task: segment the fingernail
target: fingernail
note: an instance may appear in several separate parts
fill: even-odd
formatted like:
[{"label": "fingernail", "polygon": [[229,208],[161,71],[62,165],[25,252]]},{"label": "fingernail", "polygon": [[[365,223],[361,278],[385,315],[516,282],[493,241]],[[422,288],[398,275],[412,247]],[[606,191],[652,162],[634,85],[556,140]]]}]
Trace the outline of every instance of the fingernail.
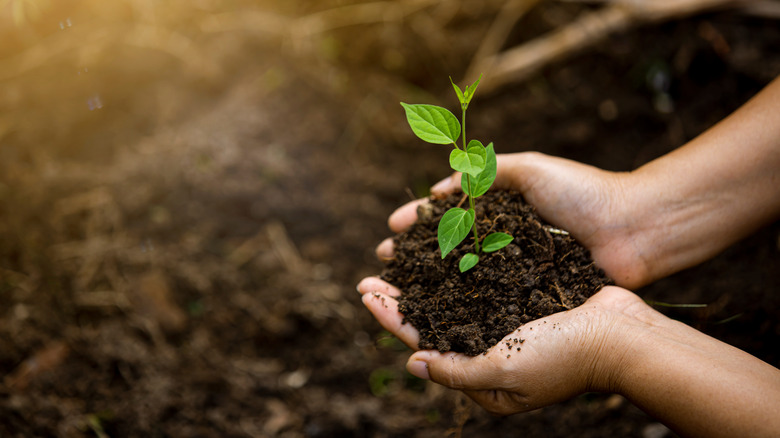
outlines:
[{"label": "fingernail", "polygon": [[393,238],[387,238],[380,243],[377,247],[375,252],[377,256],[381,261],[385,262],[393,259]]},{"label": "fingernail", "polygon": [[428,364],[423,361],[416,360],[407,364],[407,368],[408,372],[416,377],[423,379],[430,380],[430,377],[428,369]]},{"label": "fingernail", "polygon": [[361,287],[366,280],[366,278],[364,278],[356,285],[356,289],[359,293],[363,294],[363,290],[362,292]]},{"label": "fingernail", "polygon": [[368,292],[363,294],[361,298],[362,301],[367,307],[371,308],[371,306],[369,303],[370,300],[380,299],[384,298],[377,292]]}]

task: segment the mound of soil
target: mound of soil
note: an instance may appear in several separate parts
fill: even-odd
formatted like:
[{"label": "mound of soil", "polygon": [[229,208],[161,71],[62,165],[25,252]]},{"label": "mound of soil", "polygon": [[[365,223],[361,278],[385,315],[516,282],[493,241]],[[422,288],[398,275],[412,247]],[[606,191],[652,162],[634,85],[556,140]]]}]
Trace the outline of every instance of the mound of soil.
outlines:
[{"label": "mound of soil", "polygon": [[403,291],[399,301],[399,310],[420,333],[419,349],[460,352],[473,356],[483,353],[522,324],[557,312],[574,308],[612,281],[593,262],[588,251],[565,232],[543,221],[518,192],[494,191],[480,198],[476,207],[478,230],[481,237],[495,231],[508,232],[515,240],[505,248],[495,253],[481,253],[478,265],[465,273],[459,271],[458,260],[473,248],[469,238],[443,260],[438,246],[437,229],[439,220],[445,212],[463,201],[463,194],[456,194],[421,206],[418,210],[418,221],[407,231],[394,237],[395,253],[381,277]]}]

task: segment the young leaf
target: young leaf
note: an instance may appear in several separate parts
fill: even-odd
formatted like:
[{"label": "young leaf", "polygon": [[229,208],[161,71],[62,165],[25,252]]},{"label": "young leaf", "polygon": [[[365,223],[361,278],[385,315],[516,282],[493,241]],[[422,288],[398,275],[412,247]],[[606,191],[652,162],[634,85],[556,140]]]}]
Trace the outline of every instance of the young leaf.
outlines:
[{"label": "young leaf", "polygon": [[473,84],[466,86],[465,90],[461,90],[459,86],[455,84],[450,76],[450,80],[457,95],[462,108],[465,111],[468,107],[481,80],[482,76],[482,74]]},{"label": "young leaf", "polygon": [[[474,177],[471,177],[471,186],[472,192],[470,195],[475,198],[481,196],[487,192],[492,185],[496,177],[497,169],[496,156],[492,142],[486,147],[486,165],[482,172]],[[469,174],[463,173],[461,180],[461,185],[464,193],[468,193],[468,185],[467,178],[469,178]]]},{"label": "young leaf", "polygon": [[471,101],[480,82],[482,77],[482,74],[480,74],[479,78],[472,84],[466,87],[466,90],[464,91],[464,95],[467,105]]},{"label": "young leaf", "polygon": [[482,172],[486,165],[487,151],[485,147],[477,140],[472,140],[468,145],[466,151],[455,149],[450,153],[450,165],[454,170],[470,174],[475,176]]},{"label": "young leaf", "polygon": [[467,103],[463,92],[458,85],[455,84],[451,77],[450,76],[450,80],[456,93],[460,103],[462,106],[466,104]]},{"label": "young leaf", "polygon": [[407,104],[402,102],[401,104],[405,110],[408,123],[413,131],[418,137],[427,142],[437,144],[445,144],[456,143],[460,136],[461,130],[460,124],[456,117],[448,110],[439,106],[420,104]]},{"label": "young leaf", "polygon": [[438,241],[442,256],[442,260],[451,251],[464,240],[470,231],[475,219],[475,212],[473,209],[465,210],[457,207],[449,210],[442,216],[438,226]]},{"label": "young leaf", "polygon": [[468,253],[462,257],[459,263],[459,269],[461,273],[468,271],[472,268],[478,263],[479,259],[478,255],[472,253]]},{"label": "young leaf", "polygon": [[482,243],[482,250],[485,252],[492,252],[497,251],[503,248],[513,241],[513,237],[508,234],[500,232],[496,232],[486,236]]}]

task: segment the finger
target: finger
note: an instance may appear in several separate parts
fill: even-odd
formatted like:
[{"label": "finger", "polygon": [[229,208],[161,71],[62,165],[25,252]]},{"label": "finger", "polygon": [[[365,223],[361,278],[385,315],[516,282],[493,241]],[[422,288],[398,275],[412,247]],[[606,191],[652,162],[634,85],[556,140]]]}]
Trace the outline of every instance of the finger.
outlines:
[{"label": "finger", "polygon": [[461,390],[480,390],[499,387],[500,371],[496,367],[489,355],[482,355],[471,357],[462,354],[450,352],[442,353],[430,350],[414,353],[407,362],[407,370],[414,375],[421,378],[428,379],[448,387]]},{"label": "finger", "polygon": [[[420,376],[454,389],[465,390],[481,390],[502,388],[508,379],[512,379],[524,374],[523,370],[535,356],[525,348],[528,344],[524,345],[522,355],[520,345],[524,343],[528,333],[535,328],[537,334],[549,325],[542,319],[527,324],[506,336],[484,354],[471,357],[464,354],[451,352],[441,353],[431,350],[421,351],[411,356],[408,361],[407,368],[427,371],[429,377]],[[419,364],[413,364],[416,360]]]},{"label": "finger", "polygon": [[549,157],[541,153],[529,152],[524,153],[506,154],[501,154],[497,155],[497,175],[492,188],[501,189],[514,189],[526,194],[529,190],[537,176],[536,175],[538,169],[542,166]]},{"label": "finger", "polygon": [[403,323],[403,315],[398,312],[397,302],[393,297],[377,292],[363,294],[362,300],[365,305],[383,327],[394,335],[412,349],[417,350],[419,342],[419,333],[412,325]]},{"label": "finger", "polygon": [[431,193],[434,197],[441,198],[446,196],[462,189],[460,184],[461,178],[461,173],[457,172],[452,174],[448,177],[440,181],[431,187]]},{"label": "finger", "polygon": [[392,297],[396,297],[400,296],[401,292],[399,289],[384,281],[377,277],[366,277],[358,284],[357,288],[360,293],[364,295],[368,293],[378,292]]},{"label": "finger", "polygon": [[379,244],[376,248],[375,252],[378,259],[383,262],[387,262],[392,260],[394,252],[394,246],[392,238],[387,238]]},{"label": "finger", "polygon": [[[497,154],[497,175],[492,187],[496,189],[513,189],[523,192],[527,191],[537,177],[537,172],[543,169],[553,158],[538,152],[525,152],[512,154]],[[461,183],[461,173],[457,172],[435,184],[431,189],[432,196],[440,198],[462,190]]]},{"label": "finger", "polygon": [[391,214],[388,220],[388,224],[391,230],[396,233],[402,232],[409,228],[417,219],[417,209],[420,204],[429,202],[429,198],[422,198],[408,203],[399,208]]}]

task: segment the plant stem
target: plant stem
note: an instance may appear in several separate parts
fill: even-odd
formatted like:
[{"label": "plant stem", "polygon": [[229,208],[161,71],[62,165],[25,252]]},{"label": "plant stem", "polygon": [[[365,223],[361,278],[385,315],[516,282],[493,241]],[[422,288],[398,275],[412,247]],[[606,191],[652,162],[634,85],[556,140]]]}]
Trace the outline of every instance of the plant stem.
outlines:
[{"label": "plant stem", "polygon": [[[477,223],[476,216],[473,224],[474,244],[475,253],[478,254],[480,253],[479,237],[477,229]],[[469,194],[469,200],[470,208],[475,211],[475,202],[473,197]],[[467,179],[468,189],[471,193],[471,177],[467,175]]]},{"label": "plant stem", "polygon": [[[471,176],[467,174],[466,177],[469,201],[470,208],[475,211],[475,201],[472,195],[473,191],[472,192]],[[466,124],[466,110],[464,107],[462,110],[462,122],[463,144],[463,150],[466,151],[467,149]],[[480,253],[479,237],[477,229],[477,222],[475,217],[472,229],[473,229],[475,255]]]},{"label": "plant stem", "polygon": [[466,125],[466,110],[464,107],[462,110],[462,131],[463,137],[462,136],[463,151],[467,150],[467,146]]}]

